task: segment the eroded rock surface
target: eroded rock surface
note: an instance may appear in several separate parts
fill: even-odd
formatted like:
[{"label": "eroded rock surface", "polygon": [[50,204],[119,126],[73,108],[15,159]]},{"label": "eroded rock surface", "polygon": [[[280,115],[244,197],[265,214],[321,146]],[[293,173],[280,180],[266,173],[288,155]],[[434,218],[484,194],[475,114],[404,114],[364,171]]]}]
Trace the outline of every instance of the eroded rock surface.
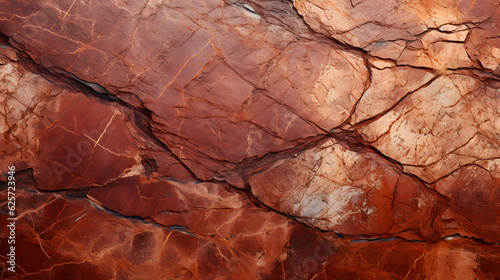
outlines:
[{"label": "eroded rock surface", "polygon": [[[97,0],[7,1],[0,2],[0,59],[1,227],[6,230],[8,166],[16,166],[16,274],[7,270],[7,255],[1,254],[2,279],[439,279],[496,279],[500,273],[500,52],[500,10],[498,1],[353,1],[331,0],[263,1],[125,1]],[[7,252],[7,232],[2,230],[1,250]]]}]

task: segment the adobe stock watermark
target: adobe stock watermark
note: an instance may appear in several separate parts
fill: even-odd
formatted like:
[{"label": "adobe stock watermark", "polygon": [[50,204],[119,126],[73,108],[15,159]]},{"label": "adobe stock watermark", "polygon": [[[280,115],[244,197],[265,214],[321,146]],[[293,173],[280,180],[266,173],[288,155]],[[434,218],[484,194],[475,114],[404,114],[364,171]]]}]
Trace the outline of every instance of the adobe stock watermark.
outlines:
[{"label": "adobe stock watermark", "polygon": [[43,28],[47,26],[51,18],[59,18],[55,10],[47,5],[42,5],[39,10],[33,13],[21,27],[21,34],[27,37],[31,38],[35,37],[38,32]]},{"label": "adobe stock watermark", "polygon": [[330,256],[335,252],[335,245],[320,237],[317,237],[317,245],[312,252],[312,255],[304,259],[299,263],[291,268],[288,268],[284,273],[284,277],[288,280],[297,280],[304,279],[304,275],[309,275],[313,273],[323,266],[327,261]]},{"label": "adobe stock watermark", "polygon": [[16,262],[16,246],[15,248],[16,240],[16,221],[17,219],[15,209],[16,211],[16,198],[15,193],[16,189],[15,176],[15,166],[9,166],[8,176],[7,179],[8,179],[7,200],[8,201],[7,206],[8,211],[7,220],[8,238],[7,242],[9,246],[8,245],[7,261],[8,267],[7,269],[11,272],[15,272]]},{"label": "adobe stock watermark", "polygon": [[65,160],[62,163],[53,161],[51,165],[53,172],[59,183],[65,182],[63,176],[67,173],[73,173],[75,168],[86,161],[83,160],[90,157],[104,135],[111,133],[116,129],[112,124],[113,120],[117,113],[115,113],[109,118],[101,119],[98,126],[89,131],[85,130],[82,130],[83,137],[76,143],[67,143],[64,147],[57,150],[63,153],[59,156]]}]

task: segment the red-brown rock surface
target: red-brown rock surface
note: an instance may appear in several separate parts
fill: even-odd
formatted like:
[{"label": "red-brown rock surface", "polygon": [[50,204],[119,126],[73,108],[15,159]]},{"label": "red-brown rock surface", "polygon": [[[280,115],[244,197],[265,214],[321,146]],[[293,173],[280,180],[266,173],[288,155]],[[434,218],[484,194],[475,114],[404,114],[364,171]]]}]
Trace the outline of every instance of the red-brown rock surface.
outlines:
[{"label": "red-brown rock surface", "polygon": [[[492,0],[442,1],[383,1],[299,0],[293,1],[153,0],[6,0],[0,2],[0,212],[1,279],[455,279],[500,279],[500,30],[500,3]],[[15,233],[15,266],[9,260],[11,232]],[[9,212],[14,198],[15,213]],[[7,173],[15,165],[16,174]]]}]

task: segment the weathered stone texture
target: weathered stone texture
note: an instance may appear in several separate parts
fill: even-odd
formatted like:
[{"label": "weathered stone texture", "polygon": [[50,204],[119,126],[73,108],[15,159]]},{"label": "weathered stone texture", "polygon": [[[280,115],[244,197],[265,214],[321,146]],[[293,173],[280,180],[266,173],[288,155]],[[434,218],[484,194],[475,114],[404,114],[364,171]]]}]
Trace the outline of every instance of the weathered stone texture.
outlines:
[{"label": "weathered stone texture", "polygon": [[16,166],[17,263],[15,274],[7,271],[6,254],[1,254],[2,279],[499,279],[500,272],[500,72],[500,11],[498,0],[403,1],[297,0],[293,1],[153,0],[6,0],[0,2],[0,115],[1,249],[7,251],[6,219],[8,166]]}]

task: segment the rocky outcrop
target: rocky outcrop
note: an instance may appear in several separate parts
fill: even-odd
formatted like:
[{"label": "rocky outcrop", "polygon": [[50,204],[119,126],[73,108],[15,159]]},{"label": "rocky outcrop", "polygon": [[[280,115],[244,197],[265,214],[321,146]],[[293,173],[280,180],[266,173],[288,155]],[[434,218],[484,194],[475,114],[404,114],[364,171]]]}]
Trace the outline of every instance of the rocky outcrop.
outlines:
[{"label": "rocky outcrop", "polygon": [[[2,209],[7,209],[9,166],[16,167],[16,273],[7,270],[7,256],[2,255],[2,279],[495,279],[499,272],[500,212],[500,42],[498,38],[500,15],[497,1],[319,1],[315,0],[279,1],[65,1],[5,1],[0,4],[0,121]],[[7,251],[7,231],[2,231],[1,247]],[[0,225],[5,229],[10,221],[2,219]]]}]

